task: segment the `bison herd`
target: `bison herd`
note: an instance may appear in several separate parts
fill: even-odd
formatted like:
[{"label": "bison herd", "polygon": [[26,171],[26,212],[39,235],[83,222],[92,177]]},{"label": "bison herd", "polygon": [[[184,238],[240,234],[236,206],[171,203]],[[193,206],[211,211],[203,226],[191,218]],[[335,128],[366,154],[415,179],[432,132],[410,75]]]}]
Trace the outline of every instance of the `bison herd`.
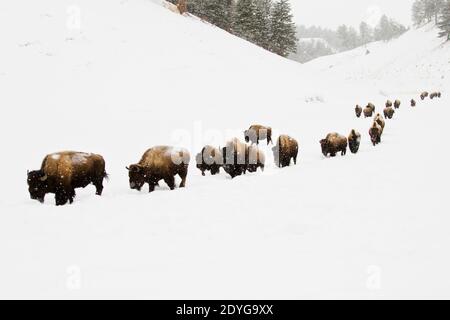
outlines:
[{"label": "bison herd", "polygon": [[[105,168],[105,161],[102,156],[96,154],[67,151],[48,155],[44,158],[40,170],[27,172],[27,182],[31,199],[44,203],[46,194],[54,194],[57,207],[73,202],[76,194],[74,189],[83,188],[91,184],[95,186],[97,195],[102,196],[104,178],[108,177]],[[206,145],[196,156],[196,165],[203,175],[208,172],[215,176],[220,173],[221,169],[232,178],[265,169],[266,157],[263,151],[259,147],[259,141],[266,141],[268,145],[273,144],[271,127],[254,125],[244,132],[245,143],[236,138],[232,139],[222,149]],[[140,191],[147,183],[149,187],[149,192],[153,192],[162,179],[172,191],[176,188],[175,181],[176,175],[181,178],[180,188],[185,187],[191,157],[189,151],[166,146],[157,146],[146,151],[138,163],[126,167],[128,172],[130,189]],[[348,137],[335,133],[328,134],[320,143],[323,155],[334,157],[339,153],[345,157],[348,146],[352,153],[357,154],[361,143],[361,134],[353,129]],[[295,139],[287,135],[280,135],[272,149],[275,165],[280,168],[288,167],[292,163],[297,164],[299,145]],[[379,145],[386,124],[385,119],[392,119],[396,109],[400,109],[400,100],[393,101],[388,100],[383,111],[384,117],[379,113],[375,115],[373,123],[369,129],[369,135],[373,146]],[[376,112],[375,104],[369,103],[364,109],[357,105],[355,109],[356,116],[368,118],[373,116]],[[424,91],[420,96],[423,101],[427,96],[431,99],[442,97],[440,92],[429,93]],[[416,101],[411,99],[411,107],[416,107]]]}]

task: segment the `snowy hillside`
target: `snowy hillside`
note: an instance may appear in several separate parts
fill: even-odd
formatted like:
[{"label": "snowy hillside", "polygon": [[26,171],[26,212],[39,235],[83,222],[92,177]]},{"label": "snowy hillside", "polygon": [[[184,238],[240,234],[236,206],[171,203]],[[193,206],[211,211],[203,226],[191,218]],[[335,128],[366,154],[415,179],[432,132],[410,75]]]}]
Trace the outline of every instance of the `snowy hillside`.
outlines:
[{"label": "snowy hillside", "polygon": [[[249,298],[253,299],[435,297],[449,297],[450,240],[448,206],[446,201],[450,154],[445,149],[450,90],[449,71],[450,46],[442,46],[429,29],[413,31],[390,43],[372,44],[369,55],[362,49],[325,58],[303,65],[283,59],[196,19],[176,15],[154,0],[78,0],[78,6],[67,0],[42,0],[38,3],[18,0],[0,2],[0,30],[4,30],[0,50],[0,104],[2,111],[0,131],[3,145],[0,209],[0,297],[117,298]],[[194,156],[206,143],[222,147],[229,138],[243,136],[243,130],[256,123],[273,126],[275,136],[286,133],[300,141],[300,163],[282,171],[274,166],[269,146],[264,148],[269,163],[264,173],[251,174],[231,180],[225,174],[203,177],[192,162],[186,188],[170,192],[164,184],[154,193],[130,191],[125,166],[137,162],[148,147],[167,144],[187,148]],[[101,198],[95,196],[93,186],[78,191],[74,205],[55,207],[50,194],[43,205],[29,199],[26,182],[26,170],[38,169],[45,154],[63,150],[94,152],[104,155],[110,179]],[[403,106],[392,121],[388,121],[382,144],[372,148],[367,133],[371,121],[354,117],[353,105],[374,102],[379,110],[387,98],[403,100]],[[333,130],[347,135],[353,127],[364,135],[360,153],[327,160],[321,155],[319,140]],[[420,102],[414,110],[406,102],[424,90],[442,90],[442,100]]]}]

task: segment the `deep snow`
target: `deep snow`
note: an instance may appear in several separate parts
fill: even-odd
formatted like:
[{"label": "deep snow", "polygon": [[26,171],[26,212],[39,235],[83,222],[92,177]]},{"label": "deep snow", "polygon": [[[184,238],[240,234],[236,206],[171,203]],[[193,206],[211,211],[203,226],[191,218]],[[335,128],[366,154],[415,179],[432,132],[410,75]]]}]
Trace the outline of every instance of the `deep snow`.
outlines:
[{"label": "deep snow", "polygon": [[[78,8],[71,1],[51,0],[33,1],[17,0],[0,2],[0,29],[2,33],[0,68],[0,92],[3,178],[0,183],[0,297],[45,298],[271,298],[449,298],[450,237],[447,195],[450,178],[446,134],[449,115],[450,46],[435,38],[436,30],[429,26],[411,31],[393,42],[369,44],[369,56],[364,48],[324,58],[302,65],[282,59],[197,19],[179,16],[160,6],[159,1],[129,0],[78,1]],[[193,156],[205,144],[221,145],[254,123],[272,125],[276,136],[285,132],[300,141],[300,164],[280,171],[270,162],[266,171],[231,180],[224,175],[203,177],[192,165],[186,189],[169,192],[165,186],[150,195],[129,190],[125,166],[137,162],[148,147],[165,144],[188,148]],[[50,195],[44,205],[29,199],[26,183],[26,169],[38,169],[44,156],[64,149],[98,153],[105,157],[110,179],[101,198],[94,196],[94,186],[78,191],[74,205],[56,208]],[[387,99],[401,98],[403,105],[392,121],[388,121],[381,145],[371,147],[367,133],[371,120],[355,119],[353,105],[374,102],[380,110]],[[353,127],[364,134],[360,154],[324,160],[318,141],[333,130],[347,135]],[[424,90],[442,90],[443,99],[421,102],[413,110],[407,102]],[[77,29],[77,12],[81,12],[81,29]],[[271,159],[270,149],[265,147],[267,158]]]}]

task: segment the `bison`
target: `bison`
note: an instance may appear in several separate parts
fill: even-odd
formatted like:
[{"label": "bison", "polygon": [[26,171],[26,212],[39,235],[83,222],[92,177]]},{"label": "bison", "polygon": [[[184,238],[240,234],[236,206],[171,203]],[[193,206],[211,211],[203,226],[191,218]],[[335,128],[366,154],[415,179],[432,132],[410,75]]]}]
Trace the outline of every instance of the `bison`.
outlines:
[{"label": "bison", "polygon": [[201,171],[203,176],[205,176],[205,171],[210,171],[212,176],[220,173],[220,169],[223,164],[223,159],[222,152],[218,149],[211,146],[205,146],[202,150],[196,157],[196,162],[197,168]]},{"label": "bison", "polygon": [[253,146],[249,146],[247,149],[246,160],[246,167],[248,171],[252,173],[256,172],[259,167],[263,172],[265,168],[265,155],[263,151],[258,148]]},{"label": "bison", "polygon": [[353,129],[350,133],[348,139],[349,147],[350,151],[354,154],[356,154],[359,150],[361,139],[361,134],[356,131]]},{"label": "bison", "polygon": [[371,138],[371,140],[374,146],[375,146],[381,142],[381,137],[383,130],[381,126],[375,121],[374,120],[373,124],[369,130],[369,134]]},{"label": "bison", "polygon": [[438,98],[441,98],[441,92],[438,92],[437,95]]},{"label": "bison", "polygon": [[432,100],[437,97],[437,93],[435,92],[434,92],[429,95],[429,96],[431,100]]},{"label": "bison", "polygon": [[423,100],[430,95],[429,94],[429,93],[425,91],[426,92],[421,93],[421,94],[420,96],[421,100]]},{"label": "bison", "polygon": [[411,107],[416,107],[416,101],[413,99],[411,99]]},{"label": "bison", "polygon": [[337,133],[329,133],[325,139],[320,140],[323,155],[327,158],[329,154],[331,157],[335,157],[338,152],[342,152],[341,153],[342,156],[346,155],[347,148],[348,144],[346,136],[342,136]]},{"label": "bison", "polygon": [[295,165],[296,164],[299,150],[299,146],[298,142],[294,139],[286,135],[282,135],[278,138],[277,145],[272,148],[274,156],[275,164],[280,168],[289,167],[292,159]]},{"label": "bison", "polygon": [[379,124],[382,129],[382,133],[384,131],[385,125],[385,121],[383,117],[383,116],[380,115],[382,114],[377,114],[374,120],[377,124]]},{"label": "bison", "polygon": [[387,99],[386,105],[385,103],[386,108],[392,107],[393,105],[392,101],[388,100]]},{"label": "bison", "polygon": [[131,189],[140,191],[146,182],[149,186],[149,192],[153,192],[158,185],[160,180],[164,180],[171,190],[175,190],[175,178],[177,174],[182,180],[179,187],[182,188],[186,186],[186,181],[190,159],[190,155],[188,151],[183,149],[179,149],[167,146],[157,146],[146,151],[138,164],[133,164],[126,168],[129,173],[129,183]]},{"label": "bison", "polygon": [[372,103],[368,103],[367,107],[373,110],[372,111],[374,114],[376,110],[376,109],[375,105]]},{"label": "bison", "polygon": [[249,129],[244,132],[245,140],[247,143],[252,142],[250,143],[259,145],[259,141],[266,140],[267,140],[267,145],[269,145],[269,143],[273,143],[272,140],[272,129],[269,127],[267,127],[259,125],[252,125]]},{"label": "bison", "polygon": [[392,119],[394,115],[395,111],[392,107],[386,107],[384,110],[384,117],[387,119]]},{"label": "bison", "polygon": [[43,161],[40,170],[28,172],[27,179],[31,199],[37,200],[43,204],[46,194],[51,193],[55,194],[56,206],[66,205],[68,201],[72,204],[76,194],[75,189],[80,188],[84,188],[92,183],[96,188],[96,194],[101,196],[103,191],[103,180],[108,176],[105,170],[105,162],[102,156],[94,154],[80,152],[66,151],[47,155]]},{"label": "bison", "polygon": [[227,146],[222,149],[223,165],[224,171],[230,175],[232,179],[243,174],[246,174],[247,169],[248,149],[249,147],[244,143],[243,143],[236,138],[234,138],[225,145]]},{"label": "bison", "polygon": [[373,116],[373,112],[374,112],[372,108],[367,106],[363,111],[365,119],[366,118],[368,118]]},{"label": "bison", "polygon": [[362,107],[361,108],[358,104],[357,106],[356,104],[355,111],[357,118],[360,118],[363,110]]},{"label": "bison", "polygon": [[399,109],[401,104],[401,101],[397,99],[398,100],[395,100],[394,104],[394,108],[397,109]]}]

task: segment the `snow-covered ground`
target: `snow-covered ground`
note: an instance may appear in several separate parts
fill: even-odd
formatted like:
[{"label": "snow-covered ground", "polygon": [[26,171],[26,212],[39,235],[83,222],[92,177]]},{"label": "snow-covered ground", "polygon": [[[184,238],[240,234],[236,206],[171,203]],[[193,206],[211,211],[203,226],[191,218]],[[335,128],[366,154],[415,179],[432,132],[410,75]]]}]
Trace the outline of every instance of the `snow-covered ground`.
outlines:
[{"label": "snow-covered ground", "polygon": [[[199,20],[177,15],[160,6],[160,1],[130,0],[69,1],[63,0],[9,0],[0,2],[1,57],[0,62],[0,97],[3,176],[0,183],[0,298],[235,298],[269,299],[284,298],[450,298],[450,231],[450,218],[447,200],[450,156],[446,138],[450,111],[450,44],[442,45],[432,27],[411,31],[391,43],[376,43],[364,48],[320,59],[305,65],[282,59]],[[148,146],[167,144],[188,148],[194,156],[204,144],[222,145],[255,122],[273,126],[276,136],[284,132],[300,140],[300,164],[280,171],[270,162],[265,172],[232,179],[224,175],[203,177],[192,165],[186,189],[171,192],[164,186],[152,194],[130,191],[125,166],[137,162]],[[56,208],[50,195],[44,205],[29,199],[26,182],[26,169],[38,169],[45,154],[63,150],[94,152],[104,155],[110,179],[101,198],[94,196],[94,186],[78,191],[74,205]],[[371,147],[367,133],[371,120],[355,119],[353,105],[374,102],[379,110],[387,99],[402,99],[403,105],[392,121],[388,121],[381,146]],[[364,134],[360,154],[326,160],[321,154],[319,140],[333,130],[347,135],[353,127]],[[412,110],[407,102],[413,97],[417,99],[422,90],[443,92],[443,99],[421,102]],[[269,159],[271,149],[263,147]]]}]

